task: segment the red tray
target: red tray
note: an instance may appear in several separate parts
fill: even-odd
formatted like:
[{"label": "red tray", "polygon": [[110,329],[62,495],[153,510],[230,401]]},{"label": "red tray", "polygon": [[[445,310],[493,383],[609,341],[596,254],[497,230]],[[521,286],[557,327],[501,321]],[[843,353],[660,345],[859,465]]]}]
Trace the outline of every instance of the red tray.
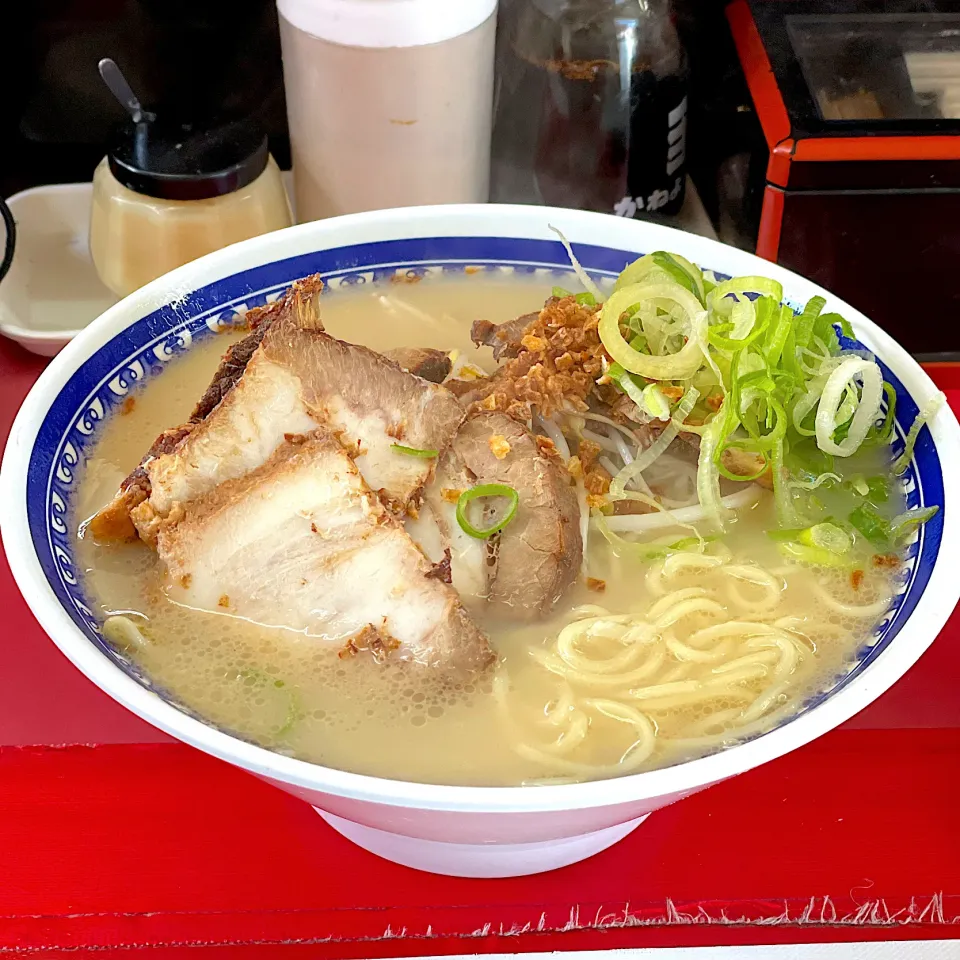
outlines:
[{"label": "red tray", "polygon": [[[389,957],[634,947],[960,938],[960,834],[956,827],[960,746],[960,614],[955,614],[928,653],[900,683],[854,720],[795,753],[657,812],[627,839],[592,860],[538,877],[489,882],[428,876],[377,859],[336,835],[305,803],[151,729],[96,689],[65,660],[36,625],[0,558],[0,600],[5,628],[0,641],[0,951],[87,954],[148,948],[150,958],[217,956]],[[0,343],[0,430],[5,437],[16,409],[43,363],[5,340]],[[960,371],[950,365],[930,369],[960,410]]]}]

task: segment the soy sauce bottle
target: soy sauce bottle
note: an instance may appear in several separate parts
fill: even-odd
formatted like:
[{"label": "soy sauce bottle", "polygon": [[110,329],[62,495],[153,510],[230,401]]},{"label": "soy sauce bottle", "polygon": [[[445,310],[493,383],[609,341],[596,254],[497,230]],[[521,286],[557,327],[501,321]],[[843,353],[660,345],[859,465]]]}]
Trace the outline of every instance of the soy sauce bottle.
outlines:
[{"label": "soy sauce bottle", "polygon": [[498,38],[491,192],[494,202],[533,203],[580,208],[640,218],[676,214],[684,202],[688,75],[687,58],[670,13],[669,0],[509,0],[502,8]]}]

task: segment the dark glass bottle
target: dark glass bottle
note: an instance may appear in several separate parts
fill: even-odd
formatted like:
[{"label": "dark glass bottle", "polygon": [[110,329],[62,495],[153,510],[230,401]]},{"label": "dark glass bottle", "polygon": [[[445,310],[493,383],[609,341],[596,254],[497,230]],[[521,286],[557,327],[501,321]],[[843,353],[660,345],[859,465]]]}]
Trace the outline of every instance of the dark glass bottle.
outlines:
[{"label": "dark glass bottle", "polygon": [[688,70],[686,55],[670,14],[669,0],[507,0],[501,8],[498,44],[491,197],[495,202],[534,203],[580,208],[628,216],[667,215],[678,212],[684,199]]}]

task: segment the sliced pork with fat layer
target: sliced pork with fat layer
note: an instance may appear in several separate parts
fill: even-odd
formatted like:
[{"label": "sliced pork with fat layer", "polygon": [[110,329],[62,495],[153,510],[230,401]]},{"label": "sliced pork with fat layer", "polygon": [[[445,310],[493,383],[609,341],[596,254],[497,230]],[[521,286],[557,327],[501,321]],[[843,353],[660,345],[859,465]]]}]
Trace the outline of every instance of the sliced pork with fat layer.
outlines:
[{"label": "sliced pork with fat layer", "polygon": [[407,455],[395,448],[399,446],[443,453],[464,417],[460,403],[445,389],[401,369],[396,363],[369,349],[341,341],[322,333],[308,333],[294,326],[274,324],[261,346],[264,357],[290,370],[300,380],[302,399],[312,416],[340,435],[341,442],[357,451],[357,465],[370,487],[380,492],[398,515],[404,513],[409,502],[416,504],[423,486],[433,474],[435,459]]},{"label": "sliced pork with fat layer", "polygon": [[230,349],[187,425],[166,432],[122,486],[116,498],[93,518],[88,529],[95,538],[109,540],[139,535],[150,543],[176,506],[203,495],[224,480],[235,479],[264,463],[287,435],[307,433],[322,425],[353,450],[363,477],[398,516],[416,508],[422,488],[432,475],[435,459],[405,455],[397,446],[444,451],[463,417],[461,405],[448,391],[409,372],[373,351],[335,339],[324,333],[315,307],[321,281],[315,277],[294,286],[286,296],[254,316],[254,333]]},{"label": "sliced pork with fat layer", "polygon": [[186,506],[178,522],[160,527],[157,548],[169,574],[168,594],[178,602],[297,631],[335,644],[347,653],[365,649],[431,666],[448,666],[469,671],[483,668],[494,658],[486,639],[465,613],[457,595],[364,482],[352,459],[334,438],[317,434],[284,442],[261,467],[238,479],[226,481]]}]

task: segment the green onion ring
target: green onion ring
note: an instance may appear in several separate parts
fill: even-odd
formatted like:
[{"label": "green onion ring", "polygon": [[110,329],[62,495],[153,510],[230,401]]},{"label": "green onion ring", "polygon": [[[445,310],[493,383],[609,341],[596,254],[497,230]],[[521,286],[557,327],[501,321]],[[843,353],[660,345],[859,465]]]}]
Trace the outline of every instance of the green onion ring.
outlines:
[{"label": "green onion ring", "polygon": [[427,449],[415,448],[395,443],[390,446],[395,452],[410,456],[427,459],[438,457],[439,451],[435,449]]},{"label": "green onion ring", "polygon": [[[456,506],[456,518],[462,530],[468,535],[477,539],[487,539],[507,526],[515,517],[519,503],[519,494],[514,488],[506,484],[496,483],[481,484],[463,492],[458,499]],[[471,501],[485,497],[507,497],[510,501],[510,505],[505,515],[495,524],[489,528],[481,529],[473,526],[466,517],[466,507]]]}]

